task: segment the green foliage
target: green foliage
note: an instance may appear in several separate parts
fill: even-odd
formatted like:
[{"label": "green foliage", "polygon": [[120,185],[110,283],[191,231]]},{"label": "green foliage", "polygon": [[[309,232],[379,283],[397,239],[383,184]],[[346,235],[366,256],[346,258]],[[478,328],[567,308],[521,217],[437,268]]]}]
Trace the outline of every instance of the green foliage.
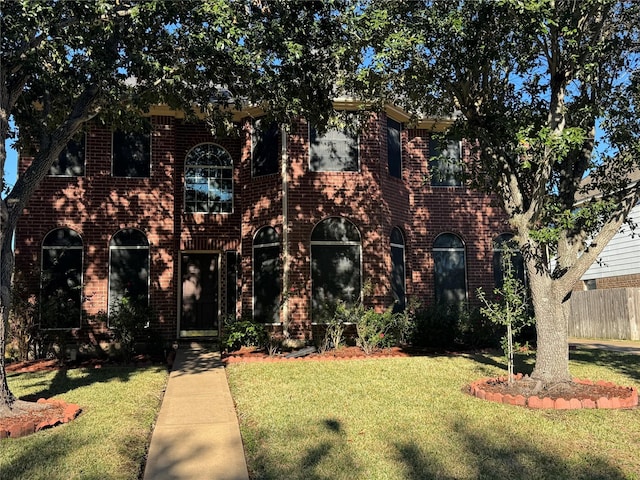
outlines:
[{"label": "green foliage", "polygon": [[531,310],[526,289],[520,280],[516,277],[512,259],[513,253],[506,252],[503,258],[503,270],[504,274],[502,286],[493,290],[495,300],[489,300],[482,289],[478,289],[477,297],[484,305],[480,310],[483,315],[496,325],[506,326],[506,333],[503,337],[501,343],[507,360],[509,383],[513,382],[514,368],[514,348],[518,346],[514,342],[514,337],[525,327],[533,323],[534,319],[530,314]]},{"label": "green foliage", "polygon": [[143,333],[149,326],[154,317],[153,310],[148,306],[146,297],[139,299],[134,299],[125,295],[119,301],[110,311],[108,320],[109,326],[114,336],[114,340],[120,344],[120,350],[125,363],[130,362],[135,351],[136,340],[143,338]]},{"label": "green foliage", "polygon": [[331,349],[338,349],[344,342],[344,335],[345,325],[343,319],[348,310],[345,306],[343,302],[339,302],[336,309],[336,314],[324,326],[325,328],[322,337],[316,346],[319,352],[323,353]]},{"label": "green foliage", "polygon": [[220,342],[221,348],[227,351],[234,351],[244,347],[264,347],[270,344],[268,335],[263,325],[248,318],[236,319],[230,318],[225,321]]},{"label": "green foliage", "polygon": [[20,273],[17,272],[13,283],[11,292],[12,298],[11,310],[9,316],[7,336],[8,351],[9,357],[20,361],[24,361],[28,360],[31,354],[35,355],[35,345],[39,330],[37,318],[38,307],[35,299],[29,297],[28,291]]},{"label": "green foliage", "polygon": [[381,348],[393,346],[397,343],[397,338],[393,334],[397,319],[397,316],[393,313],[391,307],[382,313],[377,312],[373,309],[366,309],[359,318],[356,324],[356,344],[368,355]]},{"label": "green foliage", "polygon": [[429,348],[449,350],[454,349],[472,349],[494,347],[499,345],[499,336],[494,326],[483,317],[477,309],[469,309],[466,305],[435,304],[417,309],[414,315],[413,326],[409,339],[411,345],[421,348]]}]

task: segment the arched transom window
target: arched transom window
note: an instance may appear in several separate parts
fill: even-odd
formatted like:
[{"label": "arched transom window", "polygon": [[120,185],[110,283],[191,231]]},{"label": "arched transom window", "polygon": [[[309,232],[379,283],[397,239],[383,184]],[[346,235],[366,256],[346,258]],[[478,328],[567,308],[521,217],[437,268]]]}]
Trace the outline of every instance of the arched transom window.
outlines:
[{"label": "arched transom window", "polygon": [[188,153],[185,162],[185,212],[193,213],[197,212],[206,213],[223,213],[227,214],[233,212],[233,162],[231,156],[224,148],[212,143],[204,143],[196,146]]}]

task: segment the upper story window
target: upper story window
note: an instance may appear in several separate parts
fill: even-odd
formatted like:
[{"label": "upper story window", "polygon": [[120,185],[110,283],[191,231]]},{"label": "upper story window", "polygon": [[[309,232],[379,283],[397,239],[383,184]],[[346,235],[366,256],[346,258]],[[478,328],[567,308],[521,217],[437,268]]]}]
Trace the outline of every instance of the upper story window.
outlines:
[{"label": "upper story window", "polygon": [[233,213],[233,161],[230,155],[224,148],[211,143],[197,145],[189,152],[185,160],[185,213]]},{"label": "upper story window", "polygon": [[82,135],[69,141],[64,149],[50,168],[49,175],[56,176],[83,176],[85,168],[85,153],[86,135],[83,133]]},{"label": "upper story window", "polygon": [[151,138],[149,133],[131,132],[125,132],[118,130],[113,133],[112,168],[112,174],[116,177],[150,177],[151,152]]},{"label": "upper story window", "polygon": [[268,124],[257,119],[254,124],[252,139],[252,176],[256,177],[278,173],[279,167],[279,149],[280,129],[277,123]]},{"label": "upper story window", "polygon": [[333,127],[328,129],[324,134],[320,135],[313,126],[311,127],[309,136],[310,140],[310,170],[316,172],[346,172],[351,171],[356,173],[359,169],[359,160],[358,137],[346,129]]},{"label": "upper story window", "polygon": [[401,123],[387,117],[387,141],[388,163],[388,167],[389,175],[398,178],[402,178],[402,168],[401,145]]},{"label": "upper story window", "polygon": [[429,144],[430,150],[429,170],[431,179],[431,186],[462,186],[462,169],[461,144],[459,141],[449,140],[444,143],[435,139],[431,139]]}]

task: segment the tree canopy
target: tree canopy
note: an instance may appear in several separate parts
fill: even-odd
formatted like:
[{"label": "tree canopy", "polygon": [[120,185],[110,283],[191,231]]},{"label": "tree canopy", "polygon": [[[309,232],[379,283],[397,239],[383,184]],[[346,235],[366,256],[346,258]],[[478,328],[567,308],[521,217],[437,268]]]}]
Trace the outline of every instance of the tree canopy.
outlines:
[{"label": "tree canopy", "polygon": [[537,320],[538,350],[534,376],[545,382],[569,380],[566,315],[569,295],[577,282],[618,229],[638,199],[638,188],[628,180],[628,172],[640,167],[639,65],[640,3],[620,0],[546,0],[428,1],[388,2],[371,0],[360,19],[371,61],[358,75],[370,97],[389,99],[418,114],[454,116],[456,120],[449,134],[471,140],[474,155],[464,167],[469,186],[495,194],[508,217],[526,261],[530,288]]},{"label": "tree canopy", "polygon": [[[230,1],[224,0],[67,1],[51,0],[19,0],[3,3],[0,13],[2,44],[0,56],[0,168],[4,184],[5,140],[15,134],[18,148],[28,148],[33,160],[0,203],[0,311],[5,321],[0,322],[0,410],[14,402],[7,385],[4,365],[5,325],[8,313],[13,265],[12,236],[18,219],[28,200],[70,139],[90,120],[115,126],[135,121],[153,104],[164,104],[192,115],[203,113],[215,128],[224,124],[231,110],[254,104],[267,106],[270,116],[284,121],[300,115],[325,123],[334,98],[340,94],[340,83],[336,81],[336,72],[357,65],[358,49],[351,50],[350,29],[346,28],[354,18],[353,6],[346,0],[288,2],[263,0]],[[14,121],[18,134],[9,130],[9,121]]]}]

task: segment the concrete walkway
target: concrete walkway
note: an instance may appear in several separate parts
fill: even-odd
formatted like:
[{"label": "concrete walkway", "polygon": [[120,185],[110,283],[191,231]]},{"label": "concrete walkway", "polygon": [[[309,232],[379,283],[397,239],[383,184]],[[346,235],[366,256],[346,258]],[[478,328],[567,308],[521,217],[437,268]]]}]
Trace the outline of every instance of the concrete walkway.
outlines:
[{"label": "concrete walkway", "polygon": [[571,338],[569,340],[569,346],[575,348],[579,348],[598,349],[614,351],[637,354],[640,354],[640,341],[622,340],[611,340],[572,338]]},{"label": "concrete walkway", "polygon": [[238,422],[225,371],[218,352],[196,347],[181,347],[177,353],[151,441],[143,480],[249,480],[248,472]]}]

